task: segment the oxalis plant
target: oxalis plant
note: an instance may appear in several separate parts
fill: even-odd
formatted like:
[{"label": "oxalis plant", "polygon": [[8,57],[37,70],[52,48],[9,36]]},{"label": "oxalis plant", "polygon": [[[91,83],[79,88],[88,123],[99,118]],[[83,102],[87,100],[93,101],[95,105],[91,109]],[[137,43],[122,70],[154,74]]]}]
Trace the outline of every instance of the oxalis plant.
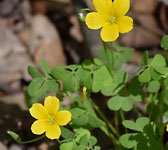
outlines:
[{"label": "oxalis plant", "polygon": [[[32,77],[32,81],[28,87],[26,95],[26,102],[31,115],[35,120],[31,127],[31,131],[37,135],[42,135],[37,138],[29,141],[23,141],[19,135],[11,131],[8,132],[18,143],[23,144],[34,142],[46,137],[52,140],[56,139],[60,146],[60,150],[98,150],[102,149],[97,144],[97,138],[91,134],[91,131],[96,128],[100,129],[111,141],[111,147],[108,149],[119,150],[168,150],[168,143],[165,138],[166,132],[166,121],[164,121],[168,116],[168,67],[166,57],[168,46],[168,35],[164,36],[160,45],[164,50],[164,56],[157,54],[152,58],[148,58],[148,52],[145,52],[139,69],[128,79],[128,73],[122,69],[123,64],[127,62],[131,59],[133,52],[132,48],[118,46],[114,41],[118,38],[119,34],[129,32],[133,27],[133,19],[125,15],[129,9],[130,5],[130,0],[92,0],[96,10],[84,9],[80,11],[90,11],[86,16],[80,14],[81,19],[86,22],[89,29],[97,29],[102,28],[100,33],[104,49],[100,50],[99,57],[92,60],[86,60],[80,65],[57,66],[51,69],[45,61],[41,61],[41,67],[43,71],[43,75],[33,66],[28,66],[28,72]],[[101,93],[104,97],[104,102],[113,113],[112,119],[107,117],[97,104],[101,99],[92,99],[93,93]],[[70,106],[64,106],[59,103],[67,96],[72,103]],[[138,102],[142,104],[144,111],[140,110],[137,106]],[[45,96],[44,105],[37,102],[43,99]],[[46,96],[50,93],[56,93],[55,96]],[[73,96],[73,93],[79,93],[78,96]],[[131,119],[128,117],[132,114]]]}]

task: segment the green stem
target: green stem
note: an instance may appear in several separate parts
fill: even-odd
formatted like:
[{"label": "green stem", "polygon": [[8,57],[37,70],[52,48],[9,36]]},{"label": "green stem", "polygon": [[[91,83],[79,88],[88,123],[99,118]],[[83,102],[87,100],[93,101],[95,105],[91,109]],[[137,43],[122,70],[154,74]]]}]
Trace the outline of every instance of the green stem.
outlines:
[{"label": "green stem", "polygon": [[[122,123],[125,119],[124,113],[123,110],[120,110],[120,114],[122,121]],[[128,133],[128,129],[124,127],[126,133]]]},{"label": "green stem", "polygon": [[107,66],[113,78],[113,71],[112,66],[113,66],[110,61],[108,54],[108,52],[106,44],[104,41],[102,41],[105,52],[107,62]]},{"label": "green stem", "polygon": [[163,119],[164,109],[163,111],[164,107],[164,103],[165,89],[164,83],[162,83],[162,90],[161,94],[160,105],[159,104],[160,108],[159,121],[159,128],[160,140],[163,144],[164,129]]},{"label": "green stem", "polygon": [[151,120],[154,107],[154,99],[153,98],[155,98],[156,99],[158,95],[158,92],[156,92],[154,96],[152,95],[152,102],[151,106],[152,104],[151,109],[149,116],[150,121]]},{"label": "green stem", "polygon": [[100,128],[109,138],[110,136],[110,140],[111,139],[113,143],[115,148],[116,148],[117,144],[118,146],[118,141],[109,130],[107,124],[105,125],[107,126],[103,126]]},{"label": "green stem", "polygon": [[[107,123],[108,120],[104,115],[96,104],[90,99],[91,103],[95,109],[99,114],[105,122],[105,126],[104,126],[100,128],[112,141],[116,150],[118,144],[118,140],[114,137],[114,135],[109,131],[108,126],[110,129],[109,125],[108,121]],[[115,131],[115,128],[114,129]]]},{"label": "green stem", "polygon": [[119,137],[119,133],[117,131],[109,121],[103,113],[99,108],[95,102],[94,104],[94,102],[91,98],[90,101],[94,108],[105,122],[114,134],[118,137]]},{"label": "green stem", "polygon": [[119,134],[119,123],[118,112],[116,110],[114,113],[114,120],[116,129]]},{"label": "green stem", "polygon": [[113,44],[112,46],[113,42],[111,42],[111,49],[112,61],[112,70],[114,71],[115,62],[114,61],[114,57]]},{"label": "green stem", "polygon": [[65,92],[65,95],[70,99],[73,104],[74,102],[74,98],[71,93],[72,92],[67,92],[69,91]]},{"label": "green stem", "polygon": [[142,117],[143,116],[141,112],[139,111],[135,105],[133,105],[133,106],[135,110],[139,116],[140,117]]},{"label": "green stem", "polygon": [[39,137],[28,141],[16,141],[20,144],[26,144],[35,142],[40,140],[44,138],[46,136],[44,135],[43,135]]}]

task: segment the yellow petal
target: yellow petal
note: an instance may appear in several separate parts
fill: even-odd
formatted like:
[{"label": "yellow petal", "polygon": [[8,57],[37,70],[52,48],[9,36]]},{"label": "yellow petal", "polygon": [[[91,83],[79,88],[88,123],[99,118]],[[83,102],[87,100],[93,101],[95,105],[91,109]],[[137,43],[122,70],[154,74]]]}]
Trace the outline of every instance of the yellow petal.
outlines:
[{"label": "yellow petal", "polygon": [[105,26],[104,26],[101,31],[101,37],[103,41],[107,42],[114,41],[118,38],[119,34],[118,28],[116,24],[109,24]]},{"label": "yellow petal", "polygon": [[46,131],[46,136],[50,139],[59,139],[60,135],[61,135],[61,131],[58,125],[54,124],[55,125],[48,125]]},{"label": "yellow petal", "polygon": [[51,113],[57,113],[57,112],[59,108],[59,99],[57,97],[53,96],[49,96],[45,98],[44,105],[48,112]]},{"label": "yellow petal", "polygon": [[166,130],[168,133],[168,125],[167,123]]},{"label": "yellow petal", "polygon": [[35,118],[38,119],[42,119],[46,118],[47,114],[48,114],[45,108],[42,104],[38,103],[34,104],[33,104],[31,108],[29,110],[30,114]]},{"label": "yellow petal", "polygon": [[56,118],[57,116],[56,121],[57,119],[57,124],[60,125],[65,125],[69,123],[71,119],[71,113],[69,111],[63,110],[65,111],[60,111],[58,112]]},{"label": "yellow petal", "polygon": [[128,11],[130,7],[130,0],[114,0],[113,5],[114,12],[113,12],[115,17],[124,16]]},{"label": "yellow petal", "polygon": [[121,16],[123,17],[119,17],[117,20],[117,22],[118,28],[120,33],[125,33],[130,31],[131,29],[132,31],[133,25],[133,19],[131,17],[125,16]]},{"label": "yellow petal", "polygon": [[37,120],[32,124],[31,129],[31,131],[35,134],[39,135],[44,133],[46,130],[47,125],[45,121],[46,120]]},{"label": "yellow petal", "polygon": [[106,23],[107,25],[107,22],[106,19],[107,21],[106,17],[100,14],[95,12],[90,12],[92,13],[88,13],[86,17],[86,23],[88,27],[88,28],[93,29],[98,29],[105,25]]},{"label": "yellow petal", "polygon": [[98,12],[102,14],[107,15],[111,14],[113,10],[112,7],[112,0],[93,0],[93,3],[95,8]]}]

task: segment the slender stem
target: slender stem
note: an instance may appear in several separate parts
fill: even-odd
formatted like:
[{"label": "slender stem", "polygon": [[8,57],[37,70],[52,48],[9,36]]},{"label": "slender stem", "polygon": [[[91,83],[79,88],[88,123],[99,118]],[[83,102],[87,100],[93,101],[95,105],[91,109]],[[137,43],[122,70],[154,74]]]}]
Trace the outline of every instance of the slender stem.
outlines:
[{"label": "slender stem", "polygon": [[106,127],[104,127],[104,126],[100,128],[107,136],[109,136],[113,143],[115,148],[117,147],[118,141],[114,136],[109,130],[108,127],[112,130],[113,130],[113,133],[116,134],[116,132],[115,128],[111,125],[109,124],[111,124],[103,113],[99,108],[93,101],[91,98],[90,101],[94,108],[102,118],[105,122],[106,123]]},{"label": "slender stem", "polygon": [[113,143],[115,148],[116,148],[116,147],[118,143],[118,141],[109,130],[107,124],[105,124],[107,125],[100,128],[107,136],[109,136]]},{"label": "slender stem", "polygon": [[94,108],[98,113],[101,117],[106,123],[113,133],[118,137],[119,137],[119,133],[117,131],[109,121],[107,118],[99,108],[95,102],[94,104],[94,102],[91,98],[90,101]]},{"label": "slender stem", "polygon": [[107,61],[107,65],[110,72],[113,78],[113,66],[112,68],[113,64],[111,64],[111,62],[108,55],[108,52],[106,44],[104,41],[102,41],[105,52],[106,57]]},{"label": "slender stem", "polygon": [[73,104],[74,102],[74,98],[71,93],[67,91],[66,93],[65,91],[65,95],[70,99]]},{"label": "slender stem", "polygon": [[28,141],[16,141],[20,144],[26,144],[35,142],[40,140],[44,138],[46,136],[44,135],[43,135],[39,137]]},{"label": "slender stem", "polygon": [[[125,119],[124,113],[121,109],[120,111],[120,115],[123,122]],[[124,127],[126,133],[128,133],[128,129]]]},{"label": "slender stem", "polygon": [[152,103],[151,106],[152,104],[151,109],[149,116],[150,121],[151,120],[154,107],[154,97],[156,99],[158,95],[158,92],[156,92],[155,95],[152,95]]},{"label": "slender stem", "polygon": [[142,117],[143,116],[141,112],[139,111],[135,105],[133,105],[133,106],[135,110],[139,116],[140,117]]},{"label": "slender stem", "polygon": [[[108,120],[104,115],[96,104],[90,99],[90,101],[94,107],[97,111],[97,113],[99,109],[99,114],[102,114],[99,116],[103,116],[107,119],[106,120],[105,122],[107,123],[106,124],[107,127],[104,126],[100,128],[106,135],[110,137],[113,143],[115,148],[116,148],[116,147],[118,143],[118,141],[109,130],[108,127],[110,128],[110,126],[112,130],[113,129],[115,133],[115,128],[114,127],[109,125],[110,124],[106,122],[106,121],[108,121]],[[74,101],[74,99],[70,92],[66,92],[66,95],[70,98],[73,103]]]},{"label": "slender stem", "polygon": [[111,49],[112,61],[112,69],[114,72],[114,68],[115,62],[114,61],[114,57],[113,44],[112,46],[113,42],[111,42]]},{"label": "slender stem", "polygon": [[61,143],[61,142],[58,138],[57,141],[60,145]]},{"label": "slender stem", "polygon": [[160,140],[163,144],[164,129],[163,118],[164,109],[163,111],[164,107],[164,103],[165,89],[164,83],[162,83],[162,90],[161,94],[160,105],[159,104],[160,108],[159,121],[159,128]]},{"label": "slender stem", "polygon": [[118,112],[116,110],[114,113],[114,120],[116,129],[118,132],[119,134],[119,123]]}]

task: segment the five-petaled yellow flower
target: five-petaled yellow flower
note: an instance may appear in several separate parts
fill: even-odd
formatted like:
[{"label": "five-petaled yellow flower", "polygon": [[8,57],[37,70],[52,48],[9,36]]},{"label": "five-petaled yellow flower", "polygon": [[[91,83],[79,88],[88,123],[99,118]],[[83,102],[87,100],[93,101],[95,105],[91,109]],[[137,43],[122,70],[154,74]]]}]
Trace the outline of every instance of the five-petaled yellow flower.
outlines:
[{"label": "five-petaled yellow flower", "polygon": [[133,19],[130,17],[125,15],[128,11],[130,7],[130,0],[114,0],[112,3],[112,0],[93,0],[93,3],[97,12],[92,12],[87,14],[86,19],[86,23],[89,29],[97,29],[102,28],[101,33],[101,37],[103,41],[107,42],[114,41],[118,38],[120,32],[121,33],[126,33],[130,31],[133,27]]},{"label": "five-petaled yellow flower", "polygon": [[63,111],[58,111],[59,107],[59,99],[53,96],[47,96],[44,102],[44,107],[42,104],[38,103],[33,104],[33,105],[29,110],[31,115],[37,120],[32,124],[31,129],[33,133],[39,135],[44,133],[45,132],[46,132],[46,136],[50,139],[57,139],[60,137],[61,133],[60,127],[58,126],[63,126],[69,123],[71,119],[71,114],[70,112],[65,110]]}]

